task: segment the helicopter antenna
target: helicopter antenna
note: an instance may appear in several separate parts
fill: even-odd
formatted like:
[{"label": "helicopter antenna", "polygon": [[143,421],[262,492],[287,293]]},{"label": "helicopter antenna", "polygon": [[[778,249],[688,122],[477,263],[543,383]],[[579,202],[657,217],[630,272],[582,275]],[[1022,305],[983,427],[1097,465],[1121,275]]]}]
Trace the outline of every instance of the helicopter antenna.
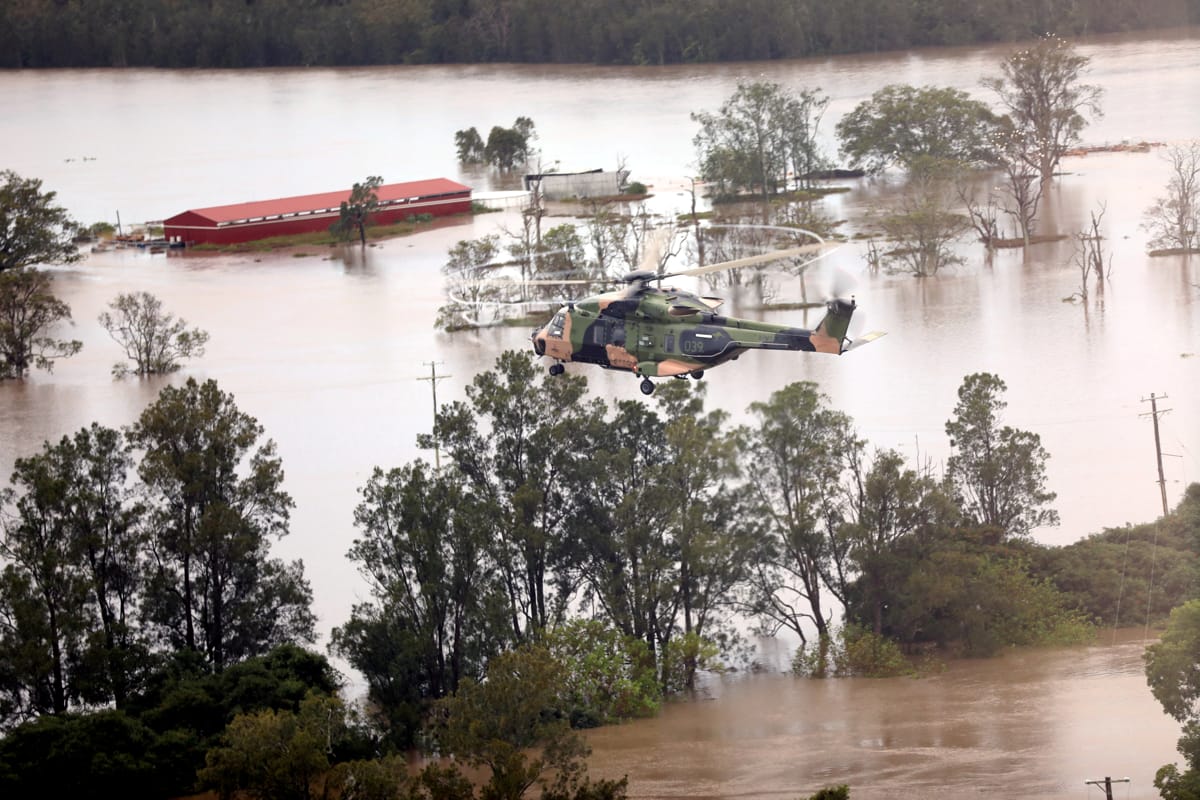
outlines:
[{"label": "helicopter antenna", "polygon": [[435,474],[440,472],[440,454],[436,430],[436,420],[438,409],[436,390],[437,381],[452,377],[451,375],[438,375],[436,371],[436,365],[443,362],[430,361],[432,362],[422,362],[429,365],[431,369],[429,377],[420,377],[416,380],[429,381],[431,386],[433,405],[434,426],[433,431],[433,437],[435,453]]}]

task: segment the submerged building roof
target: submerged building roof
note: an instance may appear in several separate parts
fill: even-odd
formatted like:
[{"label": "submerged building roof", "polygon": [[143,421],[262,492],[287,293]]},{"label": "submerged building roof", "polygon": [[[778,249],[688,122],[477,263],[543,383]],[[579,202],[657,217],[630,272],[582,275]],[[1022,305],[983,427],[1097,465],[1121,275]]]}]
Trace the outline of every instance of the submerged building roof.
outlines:
[{"label": "submerged building roof", "polygon": [[[205,218],[216,224],[231,223],[307,213],[337,212],[342,202],[349,199],[350,189],[332,192],[289,197],[194,209],[184,212]],[[375,192],[381,205],[443,195],[458,194],[471,191],[470,187],[445,178],[382,185]]]}]

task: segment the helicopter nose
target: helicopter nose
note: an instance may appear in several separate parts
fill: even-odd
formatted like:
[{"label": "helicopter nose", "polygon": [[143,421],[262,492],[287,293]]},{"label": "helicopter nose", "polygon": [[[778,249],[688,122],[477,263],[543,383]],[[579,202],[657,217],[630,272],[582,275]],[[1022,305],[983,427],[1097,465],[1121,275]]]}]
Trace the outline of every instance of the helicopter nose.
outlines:
[{"label": "helicopter nose", "polygon": [[541,336],[543,330],[539,328],[540,329],[535,329],[531,335],[531,339],[535,353],[539,356],[543,356],[545,353],[545,344],[544,337]]}]

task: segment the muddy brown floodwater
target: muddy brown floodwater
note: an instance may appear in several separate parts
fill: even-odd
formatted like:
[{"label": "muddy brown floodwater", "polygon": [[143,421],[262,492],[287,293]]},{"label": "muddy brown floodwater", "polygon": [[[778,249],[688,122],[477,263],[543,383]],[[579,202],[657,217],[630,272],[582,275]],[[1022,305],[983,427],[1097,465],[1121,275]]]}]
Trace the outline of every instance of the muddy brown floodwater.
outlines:
[{"label": "muddy brown floodwater", "polygon": [[[520,114],[535,120],[544,162],[568,171],[625,165],[654,189],[657,213],[686,208],[694,163],[692,111],[716,110],[742,80],[768,79],[792,88],[820,88],[832,99],[821,128],[828,153],[839,117],[888,82],[953,86],[990,102],[979,80],[996,72],[1009,47],[982,47],[798,61],[646,69],[507,65],[238,71],[123,70],[0,72],[0,167],[40,179],[81,222],[159,220],[189,208],[332,190],[377,174],[390,182],[446,175],[483,190],[511,184],[513,178],[459,170],[452,145],[456,129],[509,125]],[[83,353],[25,381],[0,384],[0,482],[16,458],[92,422],[130,424],[166,383],[214,377],[277,443],[295,505],[290,535],[273,548],[279,557],[304,559],[323,645],[368,589],[345,556],[355,535],[351,515],[372,468],[398,466],[421,456],[415,437],[431,427],[427,361],[440,361],[439,401],[465,399],[464,387],[505,349],[528,347],[527,330],[499,329],[449,336],[431,328],[443,294],[439,269],[454,243],[520,224],[512,209],[360,251],[312,249],[267,256],[107,252],[55,271],[56,291],[72,308]],[[886,338],[841,359],[756,352],[707,376],[707,402],[742,422],[747,405],[796,380],[814,380],[870,443],[940,464],[949,451],[943,430],[964,374],[987,369],[1008,382],[1006,423],[1039,434],[1051,457],[1047,472],[1063,524],[1033,533],[1046,544],[1066,544],[1108,526],[1153,520],[1160,510],[1152,436],[1143,401],[1152,391],[1169,397],[1162,430],[1170,502],[1200,473],[1200,259],[1148,259],[1140,215],[1166,185],[1167,167],[1156,151],[1068,158],[1042,209],[1044,231],[1077,232],[1101,202],[1114,265],[1112,284],[1086,304],[1062,302],[1079,287],[1068,241],[984,258],[978,245],[963,242],[964,265],[927,280],[863,273],[863,248],[847,244],[829,260],[857,277],[855,330],[886,329]],[[857,797],[1088,797],[1085,779],[1129,775],[1128,797],[1149,797],[1154,770],[1173,759],[1177,728],[1153,702],[1141,673],[1139,641],[1083,649],[1033,651],[984,662],[962,662],[923,680],[805,682],[774,673],[719,681],[710,700],[669,706],[659,718],[591,733],[597,774],[628,774],[636,797],[798,797],[829,783],[848,782]],[[1087,79],[1103,88],[1105,115],[1084,129],[1085,143],[1185,142],[1200,136],[1200,28],[1080,41],[1092,63]],[[167,379],[112,381],[108,370],[121,354],[95,320],[119,291],[150,290],[173,312],[212,334],[206,356]],[[852,221],[887,184],[862,181],[825,202],[831,217]],[[641,399],[635,378],[581,367],[594,394],[609,399]],[[776,312],[771,320],[804,323],[794,312]],[[734,294],[726,308],[748,310]],[[797,289],[781,283],[780,300]]]},{"label": "muddy brown floodwater", "polygon": [[1113,793],[1118,797],[1155,797],[1152,781],[1157,767],[1173,760],[1179,729],[1151,697],[1142,671],[1142,631],[1125,631],[1114,645],[1109,631],[1102,637],[1109,642],[1095,647],[1019,651],[994,659],[951,662],[942,673],[923,678],[806,680],[779,674],[724,679],[709,687],[712,699],[669,706],[656,718],[588,732],[594,751],[589,767],[593,777],[629,777],[631,798],[803,798],[828,785],[848,784],[855,799],[1003,797],[1054,799],[1104,797],[1084,781],[1109,776],[1131,779]]}]

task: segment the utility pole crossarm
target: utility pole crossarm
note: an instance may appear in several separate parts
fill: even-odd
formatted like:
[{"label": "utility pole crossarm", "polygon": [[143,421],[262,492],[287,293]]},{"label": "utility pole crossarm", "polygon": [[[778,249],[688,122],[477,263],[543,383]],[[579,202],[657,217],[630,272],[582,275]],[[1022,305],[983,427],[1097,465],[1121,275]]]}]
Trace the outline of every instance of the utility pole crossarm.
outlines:
[{"label": "utility pole crossarm", "polygon": [[1113,778],[1105,776],[1105,778],[1085,781],[1085,785],[1094,785],[1099,786],[1103,785],[1106,795],[1106,800],[1113,800],[1112,787],[1112,783],[1130,783],[1129,777],[1121,778]]}]

